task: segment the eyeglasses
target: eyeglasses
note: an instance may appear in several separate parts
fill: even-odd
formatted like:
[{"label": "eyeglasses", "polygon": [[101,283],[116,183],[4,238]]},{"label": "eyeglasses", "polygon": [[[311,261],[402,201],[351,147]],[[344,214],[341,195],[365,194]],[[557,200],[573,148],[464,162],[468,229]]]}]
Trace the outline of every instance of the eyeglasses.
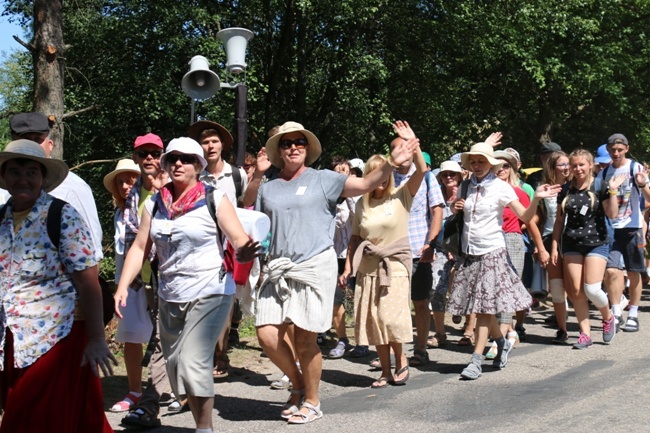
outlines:
[{"label": "eyeglasses", "polygon": [[285,149],[290,149],[294,144],[297,149],[304,149],[308,143],[307,139],[305,138],[300,138],[292,140],[287,139],[281,140],[279,144],[280,148]]},{"label": "eyeglasses", "polygon": [[556,164],[555,167],[558,168],[569,168],[570,166],[570,164],[568,163],[564,163],[560,164]]},{"label": "eyeglasses", "polygon": [[150,155],[155,159],[157,159],[161,157],[162,153],[162,151],[158,150],[152,150],[154,151],[148,150],[140,150],[135,152],[140,158],[145,159]]},{"label": "eyeglasses", "polygon": [[169,154],[166,158],[166,163],[171,164],[169,165],[174,164],[178,161],[180,160],[182,164],[194,164],[197,162],[197,158],[195,156],[186,154]]}]

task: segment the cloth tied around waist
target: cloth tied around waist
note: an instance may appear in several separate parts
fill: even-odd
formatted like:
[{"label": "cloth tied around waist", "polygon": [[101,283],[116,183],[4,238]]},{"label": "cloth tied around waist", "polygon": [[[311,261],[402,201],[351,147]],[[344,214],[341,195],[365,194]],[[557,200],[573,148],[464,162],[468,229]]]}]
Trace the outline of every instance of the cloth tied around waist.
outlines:
[{"label": "cloth tied around waist", "polygon": [[401,262],[407,270],[410,281],[412,270],[412,255],[410,243],[408,237],[404,237],[386,246],[378,246],[367,240],[362,241],[358,246],[353,257],[352,266],[352,275],[355,275],[364,254],[376,256],[380,259],[380,265],[378,271],[379,282],[380,286],[385,287],[390,286],[391,275],[390,258],[393,258]]},{"label": "cloth tied around waist", "polygon": [[284,302],[289,296],[290,292],[287,280],[292,280],[310,287],[318,297],[322,299],[322,295],[320,287],[320,281],[318,277],[318,272],[321,253],[301,263],[294,263],[288,258],[282,257],[271,260],[266,266],[264,280],[260,289],[260,293],[267,289],[267,286],[272,285],[275,289],[280,299]]}]

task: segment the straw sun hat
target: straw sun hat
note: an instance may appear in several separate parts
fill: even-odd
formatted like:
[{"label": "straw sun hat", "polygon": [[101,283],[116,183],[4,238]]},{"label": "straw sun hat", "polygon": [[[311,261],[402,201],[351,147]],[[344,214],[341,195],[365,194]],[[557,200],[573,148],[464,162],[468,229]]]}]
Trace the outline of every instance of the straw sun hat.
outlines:
[{"label": "straw sun hat", "polygon": [[293,132],[299,132],[304,135],[308,142],[308,146],[306,148],[307,156],[306,154],[305,165],[309,166],[315,162],[321,154],[322,150],[320,142],[316,136],[311,132],[307,130],[299,123],[291,121],[286,122],[278,128],[278,132],[270,138],[268,140],[265,145],[268,157],[271,163],[278,168],[284,168],[284,162],[280,156],[278,149],[279,143],[283,135]]},{"label": "straw sun hat", "polygon": [[113,195],[117,195],[116,188],[115,180],[116,176],[122,173],[133,173],[139,175],[141,172],[139,166],[131,159],[122,159],[118,161],[115,169],[106,175],[103,180],[103,183],[106,189]]},{"label": "straw sun hat", "polygon": [[[68,176],[68,166],[63,160],[47,158],[44,150],[39,144],[30,140],[21,139],[19,140],[11,141],[0,154],[0,167],[6,162],[13,159],[27,159],[35,161],[46,167],[46,173],[43,180],[43,184],[42,188],[47,192],[49,192],[56,188]],[[0,188],[6,189],[7,187],[3,179],[0,176]]]},{"label": "straw sun hat", "polygon": [[468,152],[462,152],[461,158],[462,166],[467,169],[471,169],[470,168],[469,160],[471,155],[480,155],[485,157],[490,165],[494,167],[504,163],[498,159],[494,155],[494,150],[492,146],[484,142],[480,142],[473,145]]}]

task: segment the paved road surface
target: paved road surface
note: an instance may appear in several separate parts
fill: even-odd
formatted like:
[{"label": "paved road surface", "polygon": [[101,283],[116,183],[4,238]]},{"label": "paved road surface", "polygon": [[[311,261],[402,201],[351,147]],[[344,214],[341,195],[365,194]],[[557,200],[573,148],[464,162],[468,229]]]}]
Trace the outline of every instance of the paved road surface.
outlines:
[{"label": "paved road surface", "polygon": [[[270,390],[268,383],[279,376],[278,371],[265,357],[255,361],[249,369],[238,370],[225,382],[215,384],[214,432],[269,432],[287,429],[333,433],[352,431],[395,432],[596,432],[650,432],[650,344],[650,301],[645,295],[640,310],[640,331],[636,333],[619,333],[609,346],[602,343],[600,322],[592,310],[592,334],[595,344],[588,349],[580,351],[549,343],[556,330],[544,326],[543,320],[551,310],[534,311],[527,319],[528,339],[513,351],[507,369],[493,372],[490,362],[484,361],[482,377],[475,382],[459,381],[459,373],[469,361],[470,349],[455,345],[461,334],[453,330],[446,348],[429,350],[431,364],[421,368],[411,368],[411,378],[405,386],[373,390],[368,387],[380,373],[369,371],[367,364],[371,357],[360,360],[349,359],[325,360],[321,387],[323,418],[307,426],[289,426],[279,418],[280,407],[288,397],[287,391]],[[169,414],[162,409],[162,427],[147,431],[156,433],[195,432],[191,413]],[[118,423],[123,415],[107,413],[110,422],[116,431],[127,431]],[[571,344],[578,338],[575,318],[571,316],[569,328]]]}]

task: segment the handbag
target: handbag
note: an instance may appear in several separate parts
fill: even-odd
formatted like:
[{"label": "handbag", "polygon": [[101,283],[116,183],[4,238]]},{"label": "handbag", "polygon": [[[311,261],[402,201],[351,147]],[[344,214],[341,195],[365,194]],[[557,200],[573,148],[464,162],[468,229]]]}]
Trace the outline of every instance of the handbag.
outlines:
[{"label": "handbag", "polygon": [[[442,243],[442,248],[447,252],[457,257],[462,256],[462,251],[461,242],[464,223],[464,211],[460,211],[455,214],[448,217],[444,223],[444,231]],[[464,199],[466,198],[469,181],[465,180],[461,182],[461,198]]]}]

